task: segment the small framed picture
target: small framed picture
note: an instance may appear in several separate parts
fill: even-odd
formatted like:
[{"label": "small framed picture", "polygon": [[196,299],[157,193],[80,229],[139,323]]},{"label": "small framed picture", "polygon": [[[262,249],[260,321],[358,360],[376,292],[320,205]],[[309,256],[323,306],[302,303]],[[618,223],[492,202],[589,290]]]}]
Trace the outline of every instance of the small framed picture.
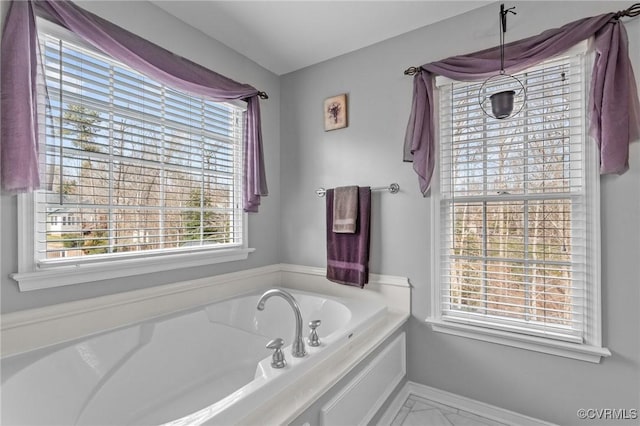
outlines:
[{"label": "small framed picture", "polygon": [[328,98],[324,102],[324,127],[325,131],[334,130],[347,127],[348,123],[347,118],[347,94],[342,94]]}]

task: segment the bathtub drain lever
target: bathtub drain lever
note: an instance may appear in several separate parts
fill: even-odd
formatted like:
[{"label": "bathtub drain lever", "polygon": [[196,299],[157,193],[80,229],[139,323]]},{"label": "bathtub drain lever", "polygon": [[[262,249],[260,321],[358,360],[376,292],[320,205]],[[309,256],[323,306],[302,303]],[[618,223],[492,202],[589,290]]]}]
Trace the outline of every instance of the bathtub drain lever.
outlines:
[{"label": "bathtub drain lever", "polygon": [[281,349],[284,343],[283,338],[275,338],[267,343],[266,348],[269,349],[274,349],[274,354],[273,352],[271,366],[274,368],[284,368],[286,365],[286,361],[283,353]]},{"label": "bathtub drain lever", "polygon": [[308,344],[313,347],[315,347],[320,346],[320,342],[316,329],[320,326],[321,322],[321,320],[314,320],[309,322],[309,326],[311,330],[310,334],[308,338]]}]

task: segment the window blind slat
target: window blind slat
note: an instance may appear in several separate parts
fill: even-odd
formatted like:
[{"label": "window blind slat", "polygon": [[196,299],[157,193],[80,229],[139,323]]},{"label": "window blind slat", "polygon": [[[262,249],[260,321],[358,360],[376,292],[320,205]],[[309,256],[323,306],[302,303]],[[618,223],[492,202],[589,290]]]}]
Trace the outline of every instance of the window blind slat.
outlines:
[{"label": "window blind slat", "polygon": [[240,108],[191,96],[162,85],[101,54],[42,33],[44,75],[49,101],[40,106],[46,120],[43,156],[47,189],[38,195],[36,210],[38,258],[45,263],[68,257],[82,258],[127,255],[137,252],[156,253],[163,250],[183,250],[198,246],[228,247],[241,245],[243,237],[241,204],[242,114]]},{"label": "window blind slat", "polygon": [[527,103],[518,116],[504,120],[495,120],[484,115],[478,103],[478,92],[483,83],[450,82],[439,85],[440,137],[439,162],[440,202],[440,309],[444,319],[535,335],[547,335],[553,338],[574,341],[584,332],[584,321],[587,222],[583,213],[585,198],[584,179],[584,76],[580,57],[565,57],[550,61],[516,76],[527,88]]}]

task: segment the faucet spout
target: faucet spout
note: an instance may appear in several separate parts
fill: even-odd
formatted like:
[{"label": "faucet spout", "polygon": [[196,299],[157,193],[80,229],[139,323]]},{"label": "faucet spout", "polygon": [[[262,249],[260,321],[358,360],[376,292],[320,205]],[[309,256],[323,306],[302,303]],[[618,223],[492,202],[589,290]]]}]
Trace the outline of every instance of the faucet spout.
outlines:
[{"label": "faucet spout", "polygon": [[273,296],[277,296],[281,297],[289,303],[294,312],[296,325],[295,328],[295,334],[292,346],[292,356],[297,357],[304,357],[306,354],[304,340],[302,336],[302,315],[298,304],[294,297],[287,291],[280,289],[270,289],[265,292],[258,301],[257,309],[261,311],[264,310],[266,301]]}]

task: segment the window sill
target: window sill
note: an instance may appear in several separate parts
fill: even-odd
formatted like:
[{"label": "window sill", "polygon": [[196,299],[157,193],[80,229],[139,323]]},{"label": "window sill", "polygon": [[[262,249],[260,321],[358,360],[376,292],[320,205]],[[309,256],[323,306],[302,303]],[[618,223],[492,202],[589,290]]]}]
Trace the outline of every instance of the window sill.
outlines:
[{"label": "window sill", "polygon": [[18,283],[21,292],[62,286],[138,275],[175,269],[186,268],[248,259],[248,254],[256,250],[252,248],[231,248],[221,250],[174,254],[144,258],[111,260],[97,263],[87,263],[45,268],[33,271],[15,273],[10,276]]},{"label": "window sill", "polygon": [[508,346],[544,353],[595,363],[599,363],[602,357],[608,357],[612,354],[607,348],[585,344],[580,344],[560,341],[538,337],[505,332],[503,331],[449,322],[433,318],[427,318],[426,323],[430,324],[434,331]]}]

